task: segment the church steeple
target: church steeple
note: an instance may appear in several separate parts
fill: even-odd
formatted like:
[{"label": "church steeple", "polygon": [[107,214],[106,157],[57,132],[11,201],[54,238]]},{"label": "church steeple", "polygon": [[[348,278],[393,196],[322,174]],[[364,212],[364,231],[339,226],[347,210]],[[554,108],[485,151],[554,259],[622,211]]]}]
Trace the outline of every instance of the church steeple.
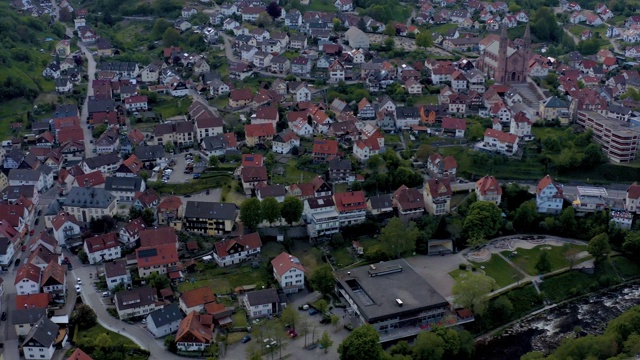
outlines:
[{"label": "church steeple", "polygon": [[495,80],[499,83],[505,83],[506,78],[507,62],[508,37],[507,34],[507,25],[502,23],[501,30],[501,34],[499,42],[498,63],[496,74],[494,74]]}]

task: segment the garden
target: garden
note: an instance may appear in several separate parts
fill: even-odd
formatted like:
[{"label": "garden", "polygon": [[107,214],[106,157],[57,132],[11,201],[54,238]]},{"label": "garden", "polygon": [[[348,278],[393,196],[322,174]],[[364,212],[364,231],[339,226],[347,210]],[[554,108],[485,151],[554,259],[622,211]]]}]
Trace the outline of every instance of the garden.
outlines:
[{"label": "garden", "polygon": [[532,249],[518,248],[513,251],[504,251],[500,254],[508,258],[522,270],[529,275],[537,275],[541,273],[536,266],[539,261],[541,252],[546,252],[550,267],[543,273],[550,272],[573,266],[578,263],[591,259],[591,256],[586,252],[587,247],[583,245],[567,244],[563,246],[557,246],[545,244],[533,247]]}]

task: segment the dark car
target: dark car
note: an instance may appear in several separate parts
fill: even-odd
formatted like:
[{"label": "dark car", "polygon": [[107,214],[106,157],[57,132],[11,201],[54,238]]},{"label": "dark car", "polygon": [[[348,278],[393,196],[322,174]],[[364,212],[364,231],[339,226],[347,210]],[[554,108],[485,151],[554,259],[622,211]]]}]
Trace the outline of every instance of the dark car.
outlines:
[{"label": "dark car", "polygon": [[36,218],[35,221],[35,225],[38,225],[39,223],[39,218]]},{"label": "dark car", "polygon": [[322,316],[324,317],[320,320],[320,324],[330,324],[331,322],[331,318],[328,316]]},{"label": "dark car", "polygon": [[249,335],[247,335],[241,339],[241,343],[246,343],[250,341],[251,340],[251,336]]},{"label": "dark car", "polygon": [[15,266],[17,267],[20,263],[21,259],[20,258],[16,258],[18,259],[15,259],[14,266]]},{"label": "dark car", "polygon": [[2,314],[0,318],[1,321],[5,321],[7,317],[7,313],[6,312],[2,312]]},{"label": "dark car", "polygon": [[37,216],[41,216],[42,214],[42,209],[38,210]]}]

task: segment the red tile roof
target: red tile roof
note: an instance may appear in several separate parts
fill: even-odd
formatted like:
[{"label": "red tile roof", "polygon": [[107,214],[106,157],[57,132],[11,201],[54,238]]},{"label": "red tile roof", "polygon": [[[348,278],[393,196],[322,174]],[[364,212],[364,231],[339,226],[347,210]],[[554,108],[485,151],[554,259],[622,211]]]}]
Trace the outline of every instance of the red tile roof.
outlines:
[{"label": "red tile roof", "polygon": [[435,199],[446,196],[451,196],[452,192],[449,179],[445,178],[436,179],[432,178],[427,181],[427,185],[432,198]]},{"label": "red tile roof", "polygon": [[402,210],[410,210],[424,208],[424,199],[422,194],[419,190],[402,185],[401,187],[396,190],[393,194],[393,199],[396,204],[400,206]]},{"label": "red tile roof", "polygon": [[191,312],[181,321],[174,340],[178,343],[184,342],[187,343],[202,343],[207,344],[211,343],[213,336],[212,327],[205,327],[200,321],[201,316],[195,312]]},{"label": "red tile roof", "polygon": [[637,184],[637,182],[635,182],[627,188],[627,197],[630,199],[639,199],[640,197],[640,185]]},{"label": "red tile roof", "polygon": [[140,232],[140,247],[151,247],[159,245],[165,245],[169,244],[174,246],[175,249],[178,239],[175,229],[171,227],[161,227],[157,228],[149,228]]},{"label": "red tile roof", "polygon": [[185,292],[179,297],[185,304],[188,309],[192,307],[216,301],[216,298],[213,291],[211,287],[200,287],[202,288],[193,289]]},{"label": "red tile roof", "polygon": [[179,261],[176,245],[174,244],[162,244],[164,245],[159,245],[136,248],[136,256],[139,268],[144,268],[171,264],[176,263]]},{"label": "red tile roof", "polygon": [[552,185],[556,188],[557,192],[555,196],[553,197],[558,197],[562,198],[563,196],[563,189],[553,182],[553,180],[550,175],[547,175],[541,179],[538,183],[536,189],[536,193],[539,195],[547,186]]},{"label": "red tile roof", "polygon": [[109,234],[100,235],[85,239],[86,246],[89,253],[93,253],[104,250],[117,247],[119,246],[119,242],[117,240],[117,233],[107,233]]},{"label": "red tile roof", "polygon": [[487,175],[482,178],[476,182],[476,187],[480,194],[484,196],[488,193],[494,193],[497,195],[502,195],[502,189],[497,180],[492,176]]},{"label": "red tile roof", "polygon": [[52,295],[47,293],[37,293],[39,294],[16,295],[16,309],[41,308],[48,308],[49,303],[52,299]]},{"label": "red tile roof", "polygon": [[317,154],[336,155],[338,152],[338,143],[336,140],[322,139],[317,139],[314,141],[312,153]]},{"label": "red tile roof", "polygon": [[40,284],[41,270],[38,266],[30,263],[25,263],[18,268],[15,279],[14,286],[23,280],[29,280],[34,282]]},{"label": "red tile roof", "polygon": [[249,124],[245,125],[245,134],[247,138],[262,137],[275,136],[275,129],[272,124],[268,123],[263,123],[261,124]]},{"label": "red tile roof", "polygon": [[218,242],[214,243],[214,250],[216,254],[220,257],[225,257],[229,255],[228,251],[236,244],[242,245],[245,251],[260,248],[262,244],[259,234],[256,232],[253,233],[234,238],[228,239]]},{"label": "red tile roof", "polygon": [[241,171],[241,177],[243,182],[248,183],[246,182],[267,181],[268,179],[268,174],[266,166],[244,166]]},{"label": "red tile roof", "polygon": [[72,354],[67,360],[93,360],[92,358],[79,348],[76,348],[74,352]]},{"label": "red tile roof", "polygon": [[105,184],[106,181],[104,176],[101,171],[97,170],[96,171],[89,173],[75,176],[75,181],[78,187],[87,187],[85,188],[95,187],[100,185]]},{"label": "red tile roof", "polygon": [[271,263],[275,272],[280,276],[284,275],[287,272],[292,268],[295,268],[305,273],[305,270],[298,258],[285,252],[283,252],[273,259]]},{"label": "red tile roof", "polygon": [[230,93],[230,99],[234,101],[250,101],[252,100],[254,96],[251,90],[247,89],[235,89],[237,90],[232,90]]},{"label": "red tile roof", "polygon": [[264,107],[259,107],[256,111],[256,118],[259,119],[264,119],[269,120],[276,121],[278,117],[278,111],[277,107],[273,107],[263,106]]},{"label": "red tile roof", "polygon": [[339,212],[343,212],[365,210],[367,209],[366,197],[363,191],[356,191],[352,192],[335,193],[334,197],[334,201]]},{"label": "red tile roof", "polygon": [[66,224],[68,222],[70,222],[77,225],[80,225],[77,219],[73,216],[63,211],[61,211],[51,220],[52,226],[56,231]]},{"label": "red tile roof", "polygon": [[123,162],[123,165],[130,169],[133,174],[138,174],[138,172],[142,169],[144,164],[143,163],[135,154],[133,154]]},{"label": "red tile roof", "polygon": [[443,129],[454,130],[466,130],[466,123],[465,119],[452,118],[448,117],[444,117],[442,120],[442,127]]},{"label": "red tile roof", "polygon": [[509,143],[514,144],[517,142],[518,138],[515,134],[507,133],[493,129],[486,129],[484,135],[485,137],[489,137],[494,138],[501,142]]},{"label": "red tile roof", "polygon": [[254,166],[258,167],[259,166],[263,166],[263,162],[264,156],[261,154],[244,154],[243,153],[242,158],[241,166]]},{"label": "red tile roof", "polygon": [[182,200],[179,197],[171,195],[165,198],[161,201],[157,207],[158,211],[177,211],[183,204]]}]

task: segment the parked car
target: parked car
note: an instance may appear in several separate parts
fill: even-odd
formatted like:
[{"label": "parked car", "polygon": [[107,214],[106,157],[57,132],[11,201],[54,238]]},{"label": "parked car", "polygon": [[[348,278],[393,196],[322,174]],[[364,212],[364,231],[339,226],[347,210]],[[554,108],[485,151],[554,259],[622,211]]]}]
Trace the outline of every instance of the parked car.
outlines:
[{"label": "parked car", "polygon": [[308,313],[309,313],[310,317],[311,316],[315,315],[319,313],[319,311],[313,308],[311,308]]},{"label": "parked car", "polygon": [[23,252],[26,251],[27,247],[26,245],[22,245],[22,250]]},{"label": "parked car", "polygon": [[78,285],[76,285],[75,288],[76,292],[79,293],[81,292],[81,287]]},{"label": "parked car", "polygon": [[35,232],[35,229],[32,229],[29,233],[30,236],[33,236]]},{"label": "parked car", "polygon": [[320,320],[320,324],[330,324],[331,322],[331,318],[328,316],[322,316],[324,317]]},{"label": "parked car", "polygon": [[2,312],[2,314],[0,318],[1,321],[5,321],[7,317],[7,313],[6,312]]},{"label": "parked car", "polygon": [[251,340],[251,336],[249,335],[244,336],[241,340],[241,343],[246,343],[250,341]]},{"label": "parked car", "polygon": [[36,218],[35,221],[35,225],[38,225],[39,223],[39,218]]},{"label": "parked car", "polygon": [[16,268],[20,263],[21,259],[20,258],[17,258],[16,260],[15,258],[14,265]]},{"label": "parked car", "polygon": [[82,280],[79,278],[77,278],[77,283],[78,285],[82,285]]},{"label": "parked car", "polygon": [[108,291],[106,291],[102,293],[102,297],[105,298],[112,296],[110,295],[112,294]]},{"label": "parked car", "polygon": [[198,173],[193,175],[193,179],[197,179],[201,178],[201,174]]}]

